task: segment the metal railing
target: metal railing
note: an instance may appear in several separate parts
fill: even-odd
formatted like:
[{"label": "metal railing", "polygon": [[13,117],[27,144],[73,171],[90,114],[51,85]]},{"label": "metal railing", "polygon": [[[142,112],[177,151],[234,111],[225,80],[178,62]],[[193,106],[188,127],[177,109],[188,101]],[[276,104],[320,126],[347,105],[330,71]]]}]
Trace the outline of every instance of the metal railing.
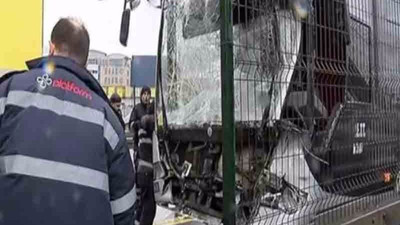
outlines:
[{"label": "metal railing", "polygon": [[[400,104],[399,100],[400,70],[400,4],[393,0],[196,0],[168,1],[165,13],[164,45],[160,54],[162,76],[158,77],[164,90],[160,92],[166,103],[159,104],[168,120],[168,131],[163,140],[167,140],[167,158],[172,157],[169,149],[175,149],[178,164],[178,155],[184,155],[185,160],[192,160],[193,166],[187,178],[179,176],[180,189],[186,195],[179,195],[188,206],[216,217],[220,216],[219,179],[209,177],[223,175],[223,214],[220,218],[224,224],[334,224],[374,208],[380,203],[398,200],[400,163]],[[217,186],[213,190],[205,188],[208,184]]]}]

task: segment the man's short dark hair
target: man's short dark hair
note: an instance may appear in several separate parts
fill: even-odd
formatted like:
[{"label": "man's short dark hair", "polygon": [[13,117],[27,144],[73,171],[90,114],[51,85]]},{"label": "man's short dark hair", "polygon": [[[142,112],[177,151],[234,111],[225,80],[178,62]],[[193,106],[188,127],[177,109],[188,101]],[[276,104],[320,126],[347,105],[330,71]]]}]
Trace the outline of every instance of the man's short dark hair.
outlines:
[{"label": "man's short dark hair", "polygon": [[65,54],[80,64],[84,66],[87,61],[89,50],[90,40],[88,32],[82,22],[76,19],[70,18],[62,18],[57,22],[52,31],[51,36],[51,41],[55,46],[58,52]]},{"label": "man's short dark hair", "polygon": [[110,99],[111,103],[121,103],[122,99],[121,98],[117,93],[113,93]]}]

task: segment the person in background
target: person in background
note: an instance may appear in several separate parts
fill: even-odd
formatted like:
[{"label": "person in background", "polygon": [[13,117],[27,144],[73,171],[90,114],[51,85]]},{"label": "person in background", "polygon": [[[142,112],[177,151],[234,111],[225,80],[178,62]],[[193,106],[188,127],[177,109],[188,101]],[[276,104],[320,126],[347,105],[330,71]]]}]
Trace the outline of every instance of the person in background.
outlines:
[{"label": "person in background", "polygon": [[119,114],[120,115],[122,116],[121,106],[122,102],[122,100],[120,96],[116,93],[113,93],[110,98],[110,100],[111,104],[114,108]]},{"label": "person in background", "polygon": [[120,96],[116,93],[113,93],[110,98],[110,101],[112,106],[117,114],[121,124],[125,131],[125,122],[124,122],[121,108],[122,104],[122,100]]},{"label": "person in background", "polygon": [[11,224],[20,225],[24,224],[59,225],[75,224],[96,225],[134,225],[134,212],[136,199],[135,170],[129,152],[124,132],[117,115],[113,111],[106,95],[98,83],[85,68],[89,50],[90,38],[85,26],[78,20],[71,18],[61,18],[52,29],[49,56],[26,62],[29,70],[21,73],[16,72],[3,76],[0,82],[0,215],[0,224]]},{"label": "person in background", "polygon": [[136,177],[138,200],[136,212],[135,224],[146,225],[152,225],[156,211],[156,207],[154,195],[153,180],[153,167],[152,144],[152,134],[154,130],[154,103],[150,101],[151,99],[151,89],[146,86],[142,88],[140,95],[140,103],[134,107],[130,117],[129,126],[134,135],[134,150],[136,153],[135,165],[137,166],[137,172]]}]

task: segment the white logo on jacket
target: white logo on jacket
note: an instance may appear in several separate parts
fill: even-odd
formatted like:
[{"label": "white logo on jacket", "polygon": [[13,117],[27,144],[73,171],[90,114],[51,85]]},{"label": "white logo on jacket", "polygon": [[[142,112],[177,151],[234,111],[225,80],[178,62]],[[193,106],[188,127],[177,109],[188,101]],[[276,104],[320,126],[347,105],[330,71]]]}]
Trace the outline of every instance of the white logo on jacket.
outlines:
[{"label": "white logo on jacket", "polygon": [[36,80],[40,87],[40,88],[44,89],[48,86],[51,86],[52,84],[52,80],[50,76],[46,73],[47,74],[43,74],[41,77],[37,77],[37,79]]}]

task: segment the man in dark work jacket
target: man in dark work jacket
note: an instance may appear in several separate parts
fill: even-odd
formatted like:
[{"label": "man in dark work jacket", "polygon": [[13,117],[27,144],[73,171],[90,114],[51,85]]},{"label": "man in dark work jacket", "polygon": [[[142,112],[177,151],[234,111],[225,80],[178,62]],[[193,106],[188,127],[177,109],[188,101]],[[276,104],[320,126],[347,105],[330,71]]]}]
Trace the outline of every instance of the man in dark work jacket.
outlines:
[{"label": "man in dark work jacket", "polygon": [[26,224],[57,225],[83,224],[88,225],[132,225],[134,221],[134,211],[136,198],[135,173],[122,127],[105,94],[99,84],[85,68],[89,49],[89,34],[81,22],[70,18],[64,18],[59,20],[52,31],[49,56],[27,62],[29,70],[21,73],[10,73],[0,78],[0,225],[22,225]]},{"label": "man in dark work jacket", "polygon": [[156,206],[154,197],[153,178],[153,169],[152,146],[152,135],[154,128],[154,104],[150,102],[151,95],[151,91],[149,87],[146,86],[142,88],[140,95],[140,103],[135,106],[132,112],[129,124],[132,132],[134,133],[134,137],[136,156],[136,165],[137,172],[136,177],[138,200],[136,212],[135,224],[146,225],[152,225],[156,211]]}]

